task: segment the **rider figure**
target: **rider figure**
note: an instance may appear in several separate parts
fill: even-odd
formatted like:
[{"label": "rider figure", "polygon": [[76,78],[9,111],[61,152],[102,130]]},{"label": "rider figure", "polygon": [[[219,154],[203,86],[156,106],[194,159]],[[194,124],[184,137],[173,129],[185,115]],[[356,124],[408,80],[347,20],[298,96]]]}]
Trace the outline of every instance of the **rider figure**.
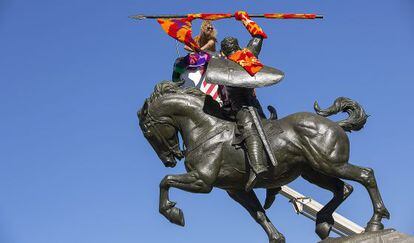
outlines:
[{"label": "rider figure", "polygon": [[[267,171],[267,163],[263,148],[262,142],[254,123],[253,117],[248,107],[251,107],[262,116],[263,112],[255,94],[255,90],[252,88],[226,86],[224,89],[224,93],[226,100],[225,104],[231,111],[236,121],[236,139],[235,144],[241,144],[247,153],[251,168],[248,182],[246,183],[245,190],[250,191],[254,186],[257,180],[263,177],[263,176]],[[241,20],[253,37],[247,45],[247,49],[257,58],[261,50],[263,40],[266,36],[257,24],[254,32],[249,28],[248,24],[256,24],[248,17],[247,13],[239,11],[235,14],[237,20]],[[221,43],[221,52],[228,58],[233,54],[241,49],[236,38],[232,37],[226,37]]]}]

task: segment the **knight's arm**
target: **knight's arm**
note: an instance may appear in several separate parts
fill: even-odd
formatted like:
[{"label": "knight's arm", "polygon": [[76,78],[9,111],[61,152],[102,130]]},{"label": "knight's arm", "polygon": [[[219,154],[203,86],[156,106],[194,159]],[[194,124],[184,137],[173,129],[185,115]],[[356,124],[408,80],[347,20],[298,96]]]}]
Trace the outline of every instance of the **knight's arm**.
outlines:
[{"label": "knight's arm", "polygon": [[254,36],[249,42],[247,46],[247,47],[257,58],[259,55],[262,47],[263,41],[263,37],[259,36]]},{"label": "knight's arm", "polygon": [[262,29],[256,22],[252,20],[246,12],[242,11],[239,11],[235,13],[235,15],[236,20],[238,20],[242,22],[245,27],[253,37],[250,41],[247,47],[256,57],[258,56],[261,50],[263,39],[267,38],[267,36]]}]

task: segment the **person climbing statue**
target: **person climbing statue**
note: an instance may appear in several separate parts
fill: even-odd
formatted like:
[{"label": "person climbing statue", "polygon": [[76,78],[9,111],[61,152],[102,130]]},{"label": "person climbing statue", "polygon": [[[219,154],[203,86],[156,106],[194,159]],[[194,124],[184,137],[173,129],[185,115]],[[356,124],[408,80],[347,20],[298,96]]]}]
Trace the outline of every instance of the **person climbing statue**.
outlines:
[{"label": "person climbing statue", "polygon": [[[212,21],[207,20],[203,20],[200,29],[200,33],[194,39],[195,43],[197,43],[200,47],[200,51],[196,52],[190,47],[188,45],[184,45],[184,49],[189,52],[186,56],[181,57],[177,58],[174,64],[173,68],[172,81],[177,82],[182,82],[181,75],[189,68],[193,68],[193,69],[201,67],[207,62],[210,57],[206,52],[215,52],[217,39],[216,40],[217,32],[212,23]],[[185,86],[193,86],[193,84]]]}]

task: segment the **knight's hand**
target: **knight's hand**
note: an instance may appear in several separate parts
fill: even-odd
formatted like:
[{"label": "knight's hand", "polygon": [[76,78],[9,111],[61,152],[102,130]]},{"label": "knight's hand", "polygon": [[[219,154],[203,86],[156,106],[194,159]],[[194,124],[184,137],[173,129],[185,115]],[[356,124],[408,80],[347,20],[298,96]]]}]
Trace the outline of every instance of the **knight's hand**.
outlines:
[{"label": "knight's hand", "polygon": [[238,11],[234,14],[236,20],[241,21],[246,28],[253,37],[258,37],[258,36],[264,39],[268,37],[267,36],[260,26],[254,21],[251,19],[247,12],[243,11]]},{"label": "knight's hand", "polygon": [[247,12],[243,11],[236,11],[234,15],[236,20],[241,21],[245,18],[250,18]]}]

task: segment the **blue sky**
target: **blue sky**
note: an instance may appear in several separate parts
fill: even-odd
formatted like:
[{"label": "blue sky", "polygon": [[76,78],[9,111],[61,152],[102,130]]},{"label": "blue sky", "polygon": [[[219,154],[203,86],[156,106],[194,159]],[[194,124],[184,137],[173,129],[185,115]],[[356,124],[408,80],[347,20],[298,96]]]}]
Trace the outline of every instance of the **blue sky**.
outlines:
[{"label": "blue sky", "polygon": [[[155,21],[133,21],[126,16],[141,13],[155,14],[201,12],[231,12],[245,10],[252,13],[271,12],[313,12],[325,15],[323,20],[312,21],[290,20],[257,20],[269,36],[264,45],[260,61],[285,71],[286,78],[276,86],[257,91],[263,105],[274,104],[281,117],[297,111],[311,111],[315,99],[325,108],[338,96],[347,96],[361,103],[370,115],[367,125],[362,131],[350,134],[352,163],[374,168],[384,200],[391,214],[391,220],[385,222],[386,226],[414,235],[414,195],[411,194],[414,144],[413,109],[414,4],[411,0],[379,1],[306,1],[302,0],[258,1],[233,0],[225,1],[151,1],[43,0],[39,1],[17,0],[0,0],[0,114],[0,243],[104,243],[169,242],[173,243],[236,242],[267,242],[266,235],[244,210],[218,188],[206,196],[172,190],[171,197],[184,210],[187,225],[184,229],[171,224],[158,213],[158,184],[164,175],[184,173],[182,163],[174,169],[165,169],[139,130],[136,113],[157,82],[170,78],[172,64],[177,55],[174,41],[164,33]],[[286,199],[279,197],[267,214],[289,242],[317,242],[313,222],[295,214]],[[362,186],[352,183],[355,188],[353,195],[340,207],[339,212],[361,225],[365,225],[372,213],[368,195]],[[236,36],[244,46],[250,38],[244,28],[234,20],[221,20],[216,22],[219,40],[229,35]],[[331,194],[299,179],[290,185],[295,189],[322,202],[329,200]],[[263,190],[257,192],[263,200]],[[195,34],[200,25],[196,21]]]}]

